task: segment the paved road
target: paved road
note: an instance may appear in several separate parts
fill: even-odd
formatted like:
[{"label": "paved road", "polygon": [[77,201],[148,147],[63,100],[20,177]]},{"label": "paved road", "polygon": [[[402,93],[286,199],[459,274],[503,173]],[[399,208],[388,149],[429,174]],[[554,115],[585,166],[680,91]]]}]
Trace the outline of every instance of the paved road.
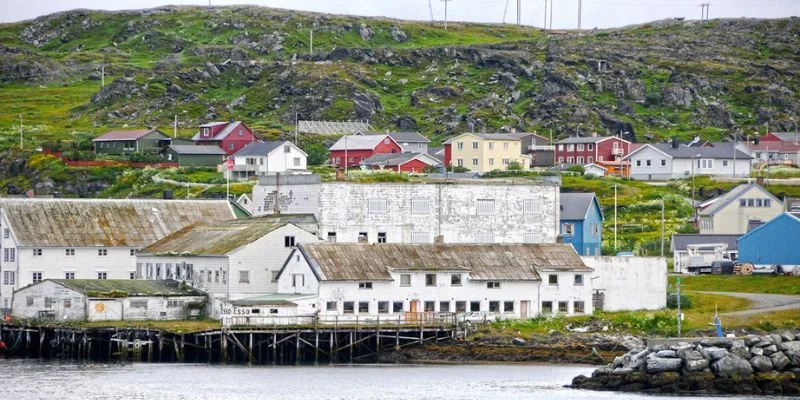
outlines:
[{"label": "paved road", "polygon": [[794,309],[800,309],[800,295],[789,295],[773,294],[751,293],[721,292],[696,292],[707,294],[727,296],[747,299],[751,301],[751,307],[747,310],[725,313],[725,315],[735,315],[742,316],[753,315],[766,312],[770,312]]}]

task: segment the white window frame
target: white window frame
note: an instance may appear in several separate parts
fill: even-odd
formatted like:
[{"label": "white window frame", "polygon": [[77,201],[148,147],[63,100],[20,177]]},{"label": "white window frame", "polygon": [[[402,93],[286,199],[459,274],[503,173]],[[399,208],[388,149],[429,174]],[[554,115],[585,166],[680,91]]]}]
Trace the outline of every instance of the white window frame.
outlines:
[{"label": "white window frame", "polygon": [[476,215],[495,215],[495,199],[476,199]]}]

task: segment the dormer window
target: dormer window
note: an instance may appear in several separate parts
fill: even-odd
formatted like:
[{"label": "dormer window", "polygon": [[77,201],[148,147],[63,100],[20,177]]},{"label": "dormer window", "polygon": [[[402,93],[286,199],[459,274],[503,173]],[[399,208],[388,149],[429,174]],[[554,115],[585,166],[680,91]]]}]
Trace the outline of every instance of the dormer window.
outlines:
[{"label": "dormer window", "polygon": [[238,136],[243,137],[244,135],[244,128],[242,127],[240,127],[238,132]]},{"label": "dormer window", "polygon": [[284,153],[290,153],[291,151],[291,146],[289,145],[285,145],[284,148]]},{"label": "dormer window", "polygon": [[202,136],[204,137],[208,137],[210,134],[210,129],[208,128],[202,128]]}]

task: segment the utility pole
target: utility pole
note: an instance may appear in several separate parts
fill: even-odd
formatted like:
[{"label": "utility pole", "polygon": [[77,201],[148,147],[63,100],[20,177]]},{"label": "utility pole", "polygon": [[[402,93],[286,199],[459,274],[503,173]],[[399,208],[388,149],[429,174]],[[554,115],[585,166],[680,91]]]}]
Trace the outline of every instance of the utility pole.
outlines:
[{"label": "utility pole", "polygon": [[310,31],[309,44],[309,55],[313,55],[313,30]]},{"label": "utility pole", "polygon": [[104,80],[105,76],[104,69],[104,64],[101,64],[101,87],[104,87]]},{"label": "utility pole", "polygon": [[618,249],[617,234],[617,186],[615,183],[614,188],[614,247],[615,253]]},{"label": "utility pole", "polygon": [[582,29],[581,28],[582,16],[582,0],[578,0],[578,30]]},{"label": "utility pole", "polygon": [[710,3],[702,3],[700,4],[701,8],[701,21],[708,21],[709,17],[710,5]]},{"label": "utility pole", "polygon": [[553,10],[554,0],[551,0],[550,5],[550,15],[549,30],[552,30],[553,12]]},{"label": "utility pole", "polygon": [[517,21],[516,25],[519,26],[521,26],[521,1],[523,0],[517,0]]},{"label": "utility pole", "polygon": [[665,207],[664,200],[662,197],[661,202],[661,237],[660,256],[664,258],[664,247],[665,215]]},{"label": "utility pole", "polygon": [[448,9],[448,3],[453,0],[439,0],[444,2],[444,30],[447,31],[448,13],[447,15]]},{"label": "utility pole", "polygon": [[177,136],[177,115],[174,116],[173,138],[176,138]]},{"label": "utility pole", "polygon": [[298,118],[297,106],[296,105],[294,106],[295,112],[295,139],[294,144],[297,145],[298,141],[298,127],[299,123]]},{"label": "utility pole", "polygon": [[543,29],[546,30],[547,30],[547,14],[548,4],[548,0],[544,0],[545,5],[544,10],[544,22]]},{"label": "utility pole", "polygon": [[737,143],[737,139],[738,135],[736,131],[734,131],[734,137],[733,156],[733,176],[735,179],[736,175],[736,163]]},{"label": "utility pole", "polygon": [[681,324],[682,322],[681,301],[680,278],[681,277],[677,277],[676,279],[677,295],[677,306],[678,310],[677,329],[678,336],[680,339],[681,335]]},{"label": "utility pole", "polygon": [[22,151],[23,147],[23,131],[22,116],[20,113],[19,117],[20,121],[19,126],[20,144],[20,148]]},{"label": "utility pole", "polygon": [[504,10],[502,23],[505,24],[507,15],[508,8],[509,2],[509,0],[506,0],[505,6]]},{"label": "utility pole", "polygon": [[434,18],[432,6],[431,0],[428,0],[429,5],[429,9],[431,21],[432,23],[434,22]]}]

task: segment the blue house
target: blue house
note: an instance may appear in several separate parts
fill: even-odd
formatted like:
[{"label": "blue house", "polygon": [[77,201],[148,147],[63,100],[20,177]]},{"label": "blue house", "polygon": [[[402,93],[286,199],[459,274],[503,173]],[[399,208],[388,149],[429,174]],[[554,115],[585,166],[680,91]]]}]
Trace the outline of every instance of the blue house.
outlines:
[{"label": "blue house", "polygon": [[800,242],[800,218],[789,213],[783,213],[749,232],[739,238],[739,261],[751,263],[755,265],[768,265],[795,266],[800,265],[800,251],[796,248]]},{"label": "blue house", "polygon": [[597,256],[602,255],[602,233],[603,215],[598,201],[594,193],[560,193],[560,232],[564,243],[570,243],[580,255]]}]

